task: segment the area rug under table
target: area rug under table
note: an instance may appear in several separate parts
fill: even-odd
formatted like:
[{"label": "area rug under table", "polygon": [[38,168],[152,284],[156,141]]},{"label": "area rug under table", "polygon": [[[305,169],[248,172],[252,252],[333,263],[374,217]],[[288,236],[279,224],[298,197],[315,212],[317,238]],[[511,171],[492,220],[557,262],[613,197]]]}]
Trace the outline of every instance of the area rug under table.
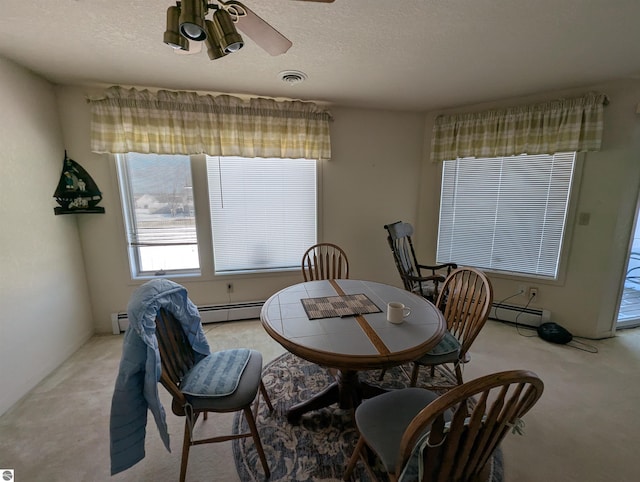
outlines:
[{"label": "area rug under table", "polygon": [[[267,364],[263,371],[263,380],[274,407],[273,412],[261,401],[257,417],[257,423],[271,472],[270,482],[341,482],[347,462],[353,451],[357,440],[357,433],[351,411],[339,409],[336,405],[310,412],[302,416],[300,423],[294,424],[289,423],[286,416],[287,409],[298,402],[306,400],[330,384],[334,379],[328,370],[287,352]],[[233,453],[238,474],[241,481],[265,481],[264,473],[252,438],[233,440]],[[379,371],[360,372],[361,379],[386,388],[402,388],[408,386],[408,378],[398,366],[387,371],[383,381],[378,381]],[[452,380],[446,372],[437,370],[434,379],[430,381],[429,370],[422,368],[418,384],[423,384],[429,380],[430,384],[451,384]],[[503,482],[502,454],[499,448],[493,456],[491,476],[487,482]],[[233,433],[249,431],[244,417],[239,412],[234,419]],[[360,461],[354,472],[353,480],[365,482],[371,481]],[[386,475],[380,473],[380,480],[387,480]]]}]

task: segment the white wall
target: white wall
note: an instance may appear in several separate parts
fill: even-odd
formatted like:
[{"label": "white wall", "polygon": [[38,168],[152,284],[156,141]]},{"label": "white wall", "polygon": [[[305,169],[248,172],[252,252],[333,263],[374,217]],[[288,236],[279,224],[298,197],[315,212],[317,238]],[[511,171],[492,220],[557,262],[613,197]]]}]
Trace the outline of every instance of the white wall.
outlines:
[{"label": "white wall", "polygon": [[[384,224],[401,219],[415,222],[416,218],[425,116],[414,113],[400,113],[342,108],[335,108],[331,110],[335,120],[331,126],[333,160],[322,163],[321,220],[322,240],[337,243],[345,249],[349,257],[352,277],[376,280],[401,285],[387,244]],[[131,281],[126,252],[126,246],[114,162],[109,156],[91,153],[89,144],[90,110],[85,96],[93,91],[89,88],[67,86],[58,88],[66,144],[95,180],[102,191],[106,214],[79,219],[96,331],[108,334],[111,330],[110,313],[125,310],[132,292],[141,283]],[[229,277],[214,277],[210,271],[199,280],[177,278],[188,290],[191,298],[198,304],[264,300],[279,289],[302,280],[301,272],[297,271],[289,274],[242,276],[232,277],[234,292],[228,295],[226,287]],[[196,199],[196,210],[207,212],[206,199]],[[205,186],[204,175],[196,176],[194,182],[197,191],[198,184]],[[211,253],[200,253],[203,260],[211,259]],[[212,269],[204,262],[203,271]]]},{"label": "white wall", "polygon": [[[532,306],[548,309],[552,312],[552,320],[564,326],[577,336],[600,338],[612,335],[621,284],[624,275],[640,183],[640,115],[636,114],[636,107],[640,101],[640,80],[629,80],[596,85],[572,91],[550,92],[546,94],[431,113],[427,117],[425,136],[425,158],[423,166],[419,234],[421,238],[420,252],[430,263],[435,255],[437,236],[438,210],[441,164],[432,164],[428,158],[433,122],[439,113],[471,112],[579,95],[591,90],[606,93],[611,103],[604,108],[604,133],[601,151],[587,153],[584,157],[582,177],[577,192],[577,212],[590,213],[590,224],[585,226],[573,224],[567,246],[566,272],[560,282],[539,282],[534,280],[501,276],[491,276],[495,291],[495,299],[500,300],[516,293],[518,285],[534,285],[539,287],[539,295]],[[509,301],[517,304],[526,304],[526,297],[517,297]]]},{"label": "white wall", "polygon": [[0,94],[2,109],[0,120],[0,213],[0,301],[0,415],[4,412],[82,345],[93,333],[94,329],[84,269],[83,255],[75,215],[54,216],[53,208],[56,204],[52,196],[59,180],[65,150],[54,89],[50,83],[9,61],[0,58]]}]

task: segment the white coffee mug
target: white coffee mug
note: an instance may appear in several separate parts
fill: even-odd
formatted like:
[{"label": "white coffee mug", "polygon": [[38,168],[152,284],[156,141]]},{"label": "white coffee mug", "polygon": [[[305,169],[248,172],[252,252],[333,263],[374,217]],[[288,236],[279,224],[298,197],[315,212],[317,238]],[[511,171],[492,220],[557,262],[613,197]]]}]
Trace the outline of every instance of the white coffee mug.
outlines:
[{"label": "white coffee mug", "polygon": [[392,323],[397,324],[402,323],[407,316],[411,313],[411,308],[407,307],[402,303],[398,302],[389,302],[387,305],[387,320]]}]

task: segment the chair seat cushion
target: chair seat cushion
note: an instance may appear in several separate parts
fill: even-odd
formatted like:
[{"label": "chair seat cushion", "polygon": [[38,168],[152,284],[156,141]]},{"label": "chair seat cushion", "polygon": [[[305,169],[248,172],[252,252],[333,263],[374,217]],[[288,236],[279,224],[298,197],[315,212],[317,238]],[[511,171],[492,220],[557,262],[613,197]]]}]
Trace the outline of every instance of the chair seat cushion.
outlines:
[{"label": "chair seat cushion", "polygon": [[[430,281],[425,281],[419,282],[419,285],[421,285],[422,289],[431,293],[435,292],[435,284],[433,281],[429,280]],[[421,286],[416,286],[417,289],[421,288],[419,287]]]},{"label": "chair seat cushion", "polygon": [[185,394],[197,397],[224,397],[233,393],[237,388],[244,370],[250,358],[250,349],[240,348],[215,352],[205,357],[191,368],[184,377],[180,385],[180,390]]},{"label": "chair seat cushion", "polygon": [[403,433],[411,421],[421,410],[438,397],[437,393],[421,388],[406,388],[392,391],[364,401],[356,410],[356,419],[357,427],[369,446],[376,452],[388,472],[394,472]]},{"label": "chair seat cushion", "polygon": [[260,352],[251,349],[248,362],[240,377],[236,390],[228,396],[196,396],[186,395],[187,399],[195,411],[234,411],[240,408],[248,406],[254,401],[261,381],[262,367],[262,356]]},{"label": "chair seat cushion", "polygon": [[425,355],[416,361],[417,364],[433,365],[456,362],[458,359],[461,347],[459,342],[448,330],[441,341]]},{"label": "chair seat cushion", "polygon": [[434,282],[429,280],[430,281],[415,282],[411,291],[416,294],[420,296],[424,296],[430,299],[435,298],[436,290]]}]

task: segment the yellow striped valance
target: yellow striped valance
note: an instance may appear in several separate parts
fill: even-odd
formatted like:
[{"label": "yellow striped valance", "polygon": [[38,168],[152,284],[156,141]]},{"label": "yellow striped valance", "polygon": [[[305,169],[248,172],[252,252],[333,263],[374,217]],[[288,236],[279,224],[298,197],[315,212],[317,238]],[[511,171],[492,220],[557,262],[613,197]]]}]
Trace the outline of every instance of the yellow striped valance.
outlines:
[{"label": "yellow striped valance", "polygon": [[213,156],[226,156],[286,158],[329,159],[331,154],[329,123],[331,115],[312,102],[292,101],[279,101],[263,98],[245,100],[227,95],[201,95],[191,92],[135,90],[115,86],[106,90],[103,97],[89,100],[92,115],[91,130],[91,150],[100,153],[124,153],[128,152],[187,155],[204,153]]},{"label": "yellow striped valance", "polygon": [[585,151],[600,150],[603,127],[603,107],[608,101],[605,94],[597,93],[589,93],[577,98],[563,99],[532,105],[474,113],[440,116],[436,119],[432,136],[432,162],[469,157],[487,158],[525,154],[552,154],[558,152]]}]

